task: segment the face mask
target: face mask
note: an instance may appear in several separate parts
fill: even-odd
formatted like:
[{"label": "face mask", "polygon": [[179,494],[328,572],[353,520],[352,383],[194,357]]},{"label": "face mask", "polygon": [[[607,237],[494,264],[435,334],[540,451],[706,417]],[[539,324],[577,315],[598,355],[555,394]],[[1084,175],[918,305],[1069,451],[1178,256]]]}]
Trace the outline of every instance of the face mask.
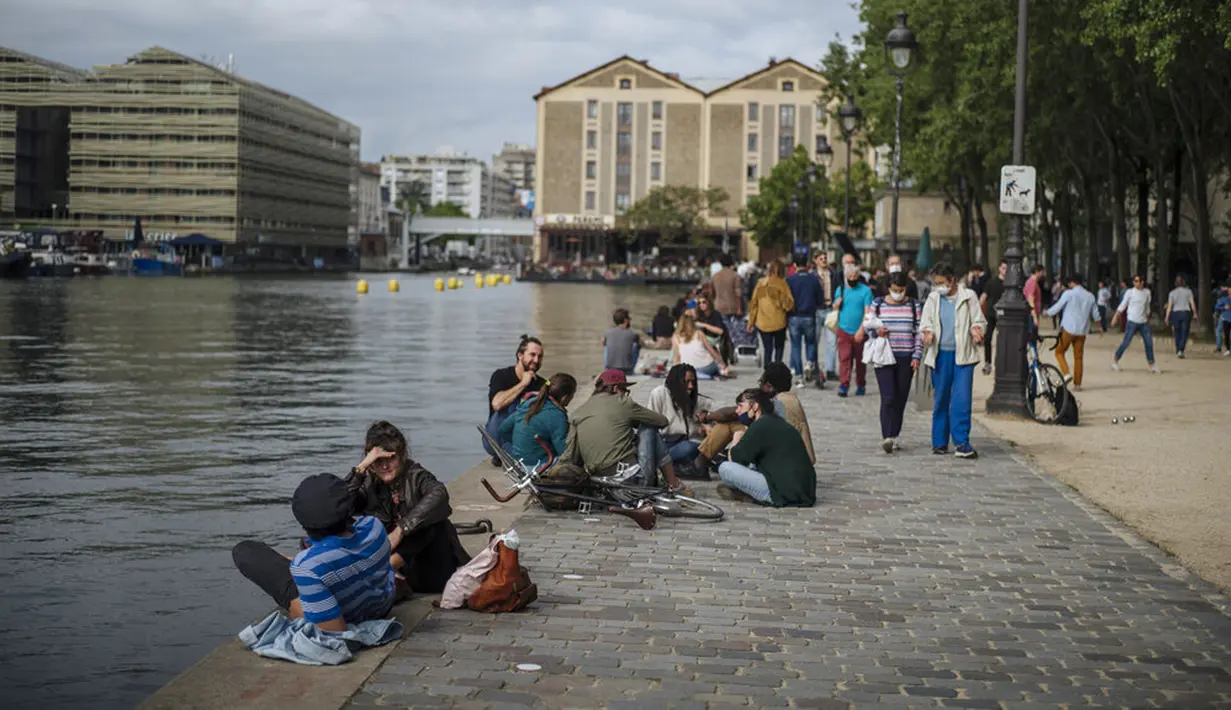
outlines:
[{"label": "face mask", "polygon": [[899,264],[888,265],[888,273],[900,273],[902,270],[902,266]]},{"label": "face mask", "polygon": [[893,302],[901,302],[905,297],[905,293],[895,293],[891,291],[888,295],[888,299]]},{"label": "face mask", "polygon": [[859,269],[857,265],[850,264],[852,265],[845,265],[844,270],[845,274],[849,277],[856,276],[859,274]]},{"label": "face mask", "polygon": [[745,426],[750,426],[753,422],[749,412],[746,412],[738,414],[738,421]]}]

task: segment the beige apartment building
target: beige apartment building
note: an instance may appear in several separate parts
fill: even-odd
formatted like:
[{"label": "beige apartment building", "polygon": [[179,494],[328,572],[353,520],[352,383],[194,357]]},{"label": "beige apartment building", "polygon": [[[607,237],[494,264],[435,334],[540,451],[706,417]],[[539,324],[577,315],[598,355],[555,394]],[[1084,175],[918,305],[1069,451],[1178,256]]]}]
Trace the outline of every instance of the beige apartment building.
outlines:
[{"label": "beige apartment building", "polygon": [[346,253],[348,230],[357,227],[359,128],[311,104],[214,66],[156,46],[130,57],[125,63],[80,70],[0,47],[0,224],[35,224],[65,229],[100,229],[108,239],[125,240],[139,217],[147,240],[158,241],[198,233],[263,254],[328,258]]},{"label": "beige apartment building", "polygon": [[[608,246],[618,234],[617,217],[654,187],[668,184],[725,188],[731,200],[708,217],[714,233],[740,233],[739,211],[756,192],[759,180],[800,144],[815,154],[820,135],[827,138],[836,155],[846,155],[841,131],[817,106],[825,80],[818,72],[795,60],[776,61],[755,72],[706,92],[640,60],[625,56],[541,91],[536,97],[538,109],[535,218],[538,228],[535,253],[538,261],[560,261],[609,254]],[[755,257],[755,244],[742,234],[742,253]],[[869,159],[873,151],[861,149],[855,159]]]}]

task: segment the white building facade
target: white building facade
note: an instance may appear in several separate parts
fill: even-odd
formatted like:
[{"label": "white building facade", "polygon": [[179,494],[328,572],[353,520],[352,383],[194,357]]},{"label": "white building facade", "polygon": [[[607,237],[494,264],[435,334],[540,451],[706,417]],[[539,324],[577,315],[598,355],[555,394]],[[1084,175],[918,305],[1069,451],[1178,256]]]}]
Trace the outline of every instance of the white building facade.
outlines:
[{"label": "white building facade", "polygon": [[447,202],[455,203],[471,218],[488,217],[491,194],[490,172],[487,166],[480,160],[448,148],[441,148],[435,154],[415,156],[383,156],[380,165],[381,185],[388,188],[395,203],[405,184],[417,181],[423,184],[432,206]]}]

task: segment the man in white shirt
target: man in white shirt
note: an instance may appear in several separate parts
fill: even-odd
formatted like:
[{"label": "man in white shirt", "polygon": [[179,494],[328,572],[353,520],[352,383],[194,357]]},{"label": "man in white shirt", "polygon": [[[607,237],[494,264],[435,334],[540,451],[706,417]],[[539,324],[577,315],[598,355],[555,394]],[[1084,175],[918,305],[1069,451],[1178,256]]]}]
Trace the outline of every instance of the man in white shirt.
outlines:
[{"label": "man in white shirt", "polygon": [[1195,298],[1192,291],[1187,287],[1183,276],[1177,276],[1175,281],[1176,287],[1169,294],[1164,316],[1164,321],[1172,326],[1177,357],[1181,359],[1185,358],[1185,350],[1192,322],[1196,309]]},{"label": "man in white shirt", "polygon": [[1126,291],[1112,322],[1113,327],[1122,316],[1126,317],[1125,337],[1115,354],[1112,370],[1121,371],[1119,361],[1136,333],[1141,333],[1147,359],[1152,373],[1162,373],[1154,361],[1152,334],[1149,324],[1151,293],[1146,289],[1143,277],[1139,275],[1133,277],[1133,287]]},{"label": "man in white shirt", "polygon": [[1107,286],[1106,282],[1101,281],[1098,283],[1097,296],[1097,304],[1099,311],[1099,318],[1102,329],[1106,331],[1108,324],[1108,310],[1111,298],[1111,289]]}]

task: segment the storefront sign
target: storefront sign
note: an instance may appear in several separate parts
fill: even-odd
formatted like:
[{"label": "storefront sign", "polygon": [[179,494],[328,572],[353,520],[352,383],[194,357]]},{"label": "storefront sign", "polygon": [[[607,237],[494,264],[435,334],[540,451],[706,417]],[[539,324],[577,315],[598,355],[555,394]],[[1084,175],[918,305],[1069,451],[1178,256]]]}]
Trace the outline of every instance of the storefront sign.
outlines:
[{"label": "storefront sign", "polygon": [[[143,237],[144,241],[153,243],[166,242],[172,241],[180,236],[178,233],[171,232],[149,231],[143,231]],[[134,232],[131,230],[125,231],[125,240],[130,241],[134,239]]]},{"label": "storefront sign", "polygon": [[611,228],[615,226],[615,216],[607,215],[548,214],[543,217],[543,227],[579,227],[600,229],[605,228]]}]

